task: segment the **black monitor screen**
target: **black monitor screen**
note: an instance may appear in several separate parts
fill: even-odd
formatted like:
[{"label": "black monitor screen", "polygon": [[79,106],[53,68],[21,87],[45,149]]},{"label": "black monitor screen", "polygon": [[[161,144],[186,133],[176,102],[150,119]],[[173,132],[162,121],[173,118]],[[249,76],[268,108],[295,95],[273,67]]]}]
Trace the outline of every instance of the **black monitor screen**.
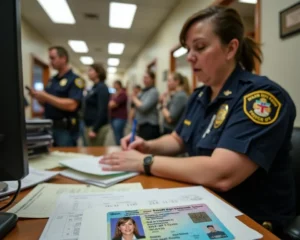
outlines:
[{"label": "black monitor screen", "polygon": [[24,110],[23,87],[21,53],[21,25],[20,0],[0,0],[0,7],[1,11],[0,18],[0,27],[1,31],[0,46],[0,57],[1,61],[0,68],[0,181],[13,180],[19,180],[28,174],[28,167],[25,134],[25,121]]}]

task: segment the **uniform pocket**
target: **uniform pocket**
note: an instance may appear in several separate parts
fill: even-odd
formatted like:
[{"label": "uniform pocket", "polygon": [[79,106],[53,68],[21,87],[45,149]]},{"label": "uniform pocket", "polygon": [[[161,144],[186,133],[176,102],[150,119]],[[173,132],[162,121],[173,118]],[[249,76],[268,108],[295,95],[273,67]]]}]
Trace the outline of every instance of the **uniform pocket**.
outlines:
[{"label": "uniform pocket", "polygon": [[184,142],[188,142],[190,139],[193,131],[191,130],[193,130],[192,127],[188,126],[184,126],[182,131],[180,135]]}]

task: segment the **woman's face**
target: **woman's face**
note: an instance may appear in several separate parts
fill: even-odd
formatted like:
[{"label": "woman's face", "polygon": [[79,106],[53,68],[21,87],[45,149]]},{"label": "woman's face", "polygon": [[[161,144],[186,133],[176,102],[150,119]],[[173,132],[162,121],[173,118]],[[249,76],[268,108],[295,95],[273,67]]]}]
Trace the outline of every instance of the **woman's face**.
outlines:
[{"label": "woman's face", "polygon": [[90,67],[88,70],[88,75],[89,79],[93,81],[98,78],[97,72],[96,72],[94,68]]},{"label": "woman's face", "polygon": [[177,83],[174,79],[173,75],[171,73],[168,77],[167,86],[168,86],[168,90],[171,91],[176,90],[177,84]]},{"label": "woman's face", "polygon": [[194,72],[198,80],[208,86],[213,86],[218,84],[218,79],[222,76],[224,71],[228,66],[228,61],[235,57],[230,48],[231,47],[222,45],[220,39],[213,31],[213,24],[209,21],[201,21],[193,24],[187,32],[186,39],[186,43],[188,50],[187,60],[191,65]]},{"label": "woman's face", "polygon": [[130,220],[128,220],[128,221],[124,223],[119,226],[119,230],[121,231],[123,235],[129,235],[133,234],[134,230],[134,225],[132,221]]},{"label": "woman's face", "polygon": [[121,89],[120,88],[119,84],[115,83],[114,82],[113,87],[117,90]]},{"label": "woman's face", "polygon": [[148,87],[153,85],[153,79],[150,77],[148,73],[145,73],[144,76],[143,80],[145,87]]}]

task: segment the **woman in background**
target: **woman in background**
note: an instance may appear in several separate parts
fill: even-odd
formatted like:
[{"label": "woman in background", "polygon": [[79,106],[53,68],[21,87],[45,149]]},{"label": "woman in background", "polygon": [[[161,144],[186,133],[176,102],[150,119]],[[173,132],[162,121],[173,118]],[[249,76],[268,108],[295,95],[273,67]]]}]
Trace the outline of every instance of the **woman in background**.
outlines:
[{"label": "woman in background", "polygon": [[115,81],[113,85],[116,90],[116,92],[112,97],[109,103],[110,114],[111,118],[111,123],[115,139],[115,141],[116,145],[120,145],[120,141],[124,136],[124,131],[127,121],[128,116],[127,111],[127,95],[124,89],[123,88],[121,81],[117,80],[118,81]]},{"label": "woman in background", "polygon": [[186,78],[179,73],[171,73],[168,78],[168,89],[171,94],[168,98],[163,98],[162,103],[162,107],[161,112],[163,116],[163,134],[168,134],[172,132],[175,128],[185,110],[185,106],[188,100],[189,92],[188,82]]},{"label": "woman in background", "polygon": [[93,87],[87,94],[84,100],[84,111],[83,115],[85,124],[85,135],[87,142],[88,146],[103,146],[105,142],[106,136],[109,129],[108,120],[108,106],[110,94],[106,85],[104,82],[106,78],[106,72],[102,64],[92,64],[88,71],[88,75],[90,79],[93,83]]},{"label": "woman in background", "polygon": [[134,103],[136,111],[136,118],[138,126],[138,135],[144,139],[149,140],[158,138],[160,135],[159,123],[157,106],[158,102],[159,96],[158,92],[154,85],[155,79],[155,75],[152,71],[147,71],[144,76],[144,83],[145,87],[139,96],[136,96],[133,92],[132,98],[132,102]]}]

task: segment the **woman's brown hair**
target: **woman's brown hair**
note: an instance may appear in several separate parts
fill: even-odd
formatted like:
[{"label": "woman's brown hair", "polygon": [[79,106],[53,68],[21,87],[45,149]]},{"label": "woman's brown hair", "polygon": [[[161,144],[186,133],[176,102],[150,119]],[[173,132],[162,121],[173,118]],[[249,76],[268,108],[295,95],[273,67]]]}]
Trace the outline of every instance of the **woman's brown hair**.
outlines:
[{"label": "woman's brown hair", "polygon": [[89,66],[94,69],[96,72],[100,81],[100,82],[104,82],[106,78],[106,71],[102,64],[100,63],[96,63]]},{"label": "woman's brown hair", "polygon": [[241,64],[248,71],[252,71],[255,66],[255,57],[260,63],[262,58],[262,53],[260,48],[258,44],[252,39],[244,36],[244,26],[241,18],[238,12],[232,8],[228,8],[220,6],[213,6],[202,10],[196,13],[189,18],[185,23],[181,31],[180,36],[180,42],[182,46],[186,47],[186,37],[187,33],[190,28],[194,23],[209,20],[213,24],[213,28],[215,33],[220,39],[223,44],[228,44],[232,39],[236,39],[240,42],[237,52],[236,56],[236,61]]},{"label": "woman's brown hair", "polygon": [[182,86],[183,89],[189,97],[190,94],[190,88],[189,83],[187,77],[186,77],[181,74],[177,72],[173,73],[172,74],[172,75],[175,81],[178,81],[180,86]]},{"label": "woman's brown hair", "polygon": [[133,232],[135,236],[140,236],[135,220],[129,217],[124,217],[119,219],[116,226],[114,238],[119,237],[123,236],[122,235],[122,233],[119,229],[119,227],[123,224],[129,222],[127,221],[131,221],[132,222],[134,226],[134,230]]}]

